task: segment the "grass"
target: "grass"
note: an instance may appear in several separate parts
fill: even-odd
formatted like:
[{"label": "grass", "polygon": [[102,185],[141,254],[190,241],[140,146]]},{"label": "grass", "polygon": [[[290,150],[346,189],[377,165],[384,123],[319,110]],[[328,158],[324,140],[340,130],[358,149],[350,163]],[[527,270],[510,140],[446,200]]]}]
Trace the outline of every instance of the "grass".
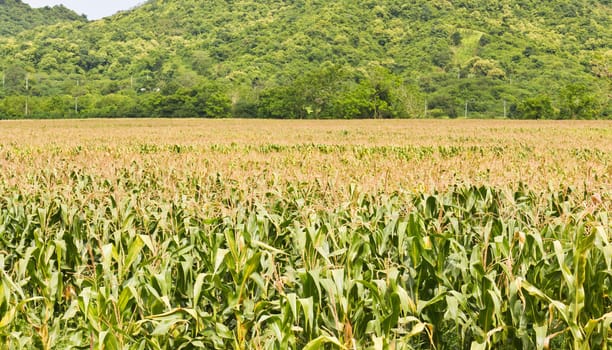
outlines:
[{"label": "grass", "polygon": [[604,349],[612,345],[612,252],[610,220],[612,125],[606,122],[413,121],[323,121],[159,120],[33,121],[0,123],[0,343],[2,348],[187,349],[197,348],[272,349],[431,349],[535,348]]},{"label": "grass", "polygon": [[464,64],[477,55],[479,46],[479,41],[484,34],[485,33],[468,29],[461,29],[457,32],[459,32],[461,36],[461,42],[459,46],[455,48],[454,57],[453,57],[455,65],[460,66]]}]

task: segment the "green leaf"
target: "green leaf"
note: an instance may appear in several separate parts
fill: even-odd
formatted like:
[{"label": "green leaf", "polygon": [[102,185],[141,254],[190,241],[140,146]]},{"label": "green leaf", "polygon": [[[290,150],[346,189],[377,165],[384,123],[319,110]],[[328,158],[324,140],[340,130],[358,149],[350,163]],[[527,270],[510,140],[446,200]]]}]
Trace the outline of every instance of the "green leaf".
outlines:
[{"label": "green leaf", "polygon": [[327,335],[322,335],[315,339],[310,341],[303,349],[304,350],[317,350],[322,348],[326,344],[332,344],[342,349],[344,349],[344,345],[335,337]]},{"label": "green leaf", "polygon": [[193,307],[195,308],[199,304],[200,296],[201,293],[204,280],[207,276],[206,274],[202,273],[196,277],[196,280],[193,289]]},{"label": "green leaf", "polygon": [[103,271],[108,274],[112,274],[111,268],[110,268],[112,261],[112,255],[113,245],[111,244],[107,244],[102,247],[102,261]]},{"label": "green leaf", "polygon": [[12,323],[15,318],[16,313],[16,309],[17,308],[13,307],[8,310],[8,311],[0,320],[0,330],[7,327]]},{"label": "green leaf", "polygon": [[122,276],[125,275],[138,256],[144,246],[144,241],[139,237],[141,236],[136,236],[128,250],[128,254],[124,262]]},{"label": "green leaf", "polygon": [[475,341],[474,341],[471,343],[470,350],[485,350],[487,349],[487,345],[486,342],[482,342],[482,343]]},{"label": "green leaf", "polygon": [[213,274],[216,274],[224,260],[226,255],[229,253],[229,250],[225,249],[218,249],[216,253],[215,260],[215,262]]},{"label": "green leaf", "polygon": [[313,299],[314,298],[310,297],[309,298],[305,298],[299,299],[299,302],[304,312],[305,321],[305,325],[306,329],[311,330],[314,326],[315,317],[314,314],[314,304]]},{"label": "green leaf", "polygon": [[150,236],[141,234],[141,235],[138,236],[151,252],[154,253],[155,251],[155,247],[152,241]]},{"label": "green leaf", "polygon": [[286,295],[287,300],[291,311],[293,320],[297,320],[298,319],[297,308],[297,296],[295,293],[291,293]]},{"label": "green leaf", "polygon": [[164,320],[158,323],[158,324],[154,330],[151,334],[153,336],[167,336],[169,332],[170,329],[174,326],[179,323],[184,322],[183,320],[179,319],[173,319],[171,320]]}]

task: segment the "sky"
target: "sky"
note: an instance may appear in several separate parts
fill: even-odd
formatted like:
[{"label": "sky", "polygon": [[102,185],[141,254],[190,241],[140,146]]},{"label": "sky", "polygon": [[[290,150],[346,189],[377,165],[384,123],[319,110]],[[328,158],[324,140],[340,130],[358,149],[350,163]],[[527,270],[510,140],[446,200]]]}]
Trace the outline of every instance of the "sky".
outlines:
[{"label": "sky", "polygon": [[66,7],[72,9],[77,13],[87,15],[87,18],[91,20],[99,19],[103,17],[109,16],[121,10],[127,10],[137,5],[145,2],[145,0],[23,0],[23,2],[28,4],[33,7],[37,7],[52,6],[62,4]]}]

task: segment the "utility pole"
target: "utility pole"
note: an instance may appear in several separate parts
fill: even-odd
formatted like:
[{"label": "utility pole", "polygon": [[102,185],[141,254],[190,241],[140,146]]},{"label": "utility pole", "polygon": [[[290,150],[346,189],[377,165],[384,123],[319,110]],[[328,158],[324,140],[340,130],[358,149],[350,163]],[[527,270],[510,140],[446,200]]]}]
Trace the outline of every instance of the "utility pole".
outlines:
[{"label": "utility pole", "polygon": [[427,118],[428,109],[428,105],[427,101],[425,101],[424,116],[424,118]]},{"label": "utility pole", "polygon": [[468,100],[466,100],[465,103],[464,118],[467,118],[468,114]]},{"label": "utility pole", "polygon": [[80,82],[78,78],[77,80],[77,90],[75,96],[75,114],[78,114],[78,98]]},{"label": "utility pole", "polygon": [[505,119],[507,118],[507,110],[506,105],[506,101],[504,98],[503,103],[504,120]]},{"label": "utility pole", "polygon": [[29,113],[28,107],[29,91],[29,77],[27,73],[26,75],[26,91],[25,108],[25,116],[27,117]]}]

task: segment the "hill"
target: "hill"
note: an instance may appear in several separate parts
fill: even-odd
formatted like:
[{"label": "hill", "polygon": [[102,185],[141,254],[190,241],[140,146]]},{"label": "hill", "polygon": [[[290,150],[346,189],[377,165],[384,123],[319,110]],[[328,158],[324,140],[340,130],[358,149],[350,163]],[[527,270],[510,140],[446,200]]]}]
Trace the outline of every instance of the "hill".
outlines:
[{"label": "hill", "polygon": [[38,8],[33,8],[19,0],[0,0],[0,36],[12,36],[27,30],[42,26],[54,24],[65,21],[70,21],[85,22],[86,18],[77,14],[73,11],[63,6],[59,6]]},{"label": "hill", "polygon": [[[6,74],[0,116],[23,117],[25,96],[29,94],[30,116],[172,116],[227,116],[297,118],[424,117],[452,117],[579,118],[610,117],[612,14],[609,0],[511,1],[470,0],[458,1],[289,0],[280,1],[224,0],[153,0],[136,9],[101,20],[87,23],[64,22],[0,40],[1,62]],[[23,82],[27,75],[29,82],[27,93]]]}]

